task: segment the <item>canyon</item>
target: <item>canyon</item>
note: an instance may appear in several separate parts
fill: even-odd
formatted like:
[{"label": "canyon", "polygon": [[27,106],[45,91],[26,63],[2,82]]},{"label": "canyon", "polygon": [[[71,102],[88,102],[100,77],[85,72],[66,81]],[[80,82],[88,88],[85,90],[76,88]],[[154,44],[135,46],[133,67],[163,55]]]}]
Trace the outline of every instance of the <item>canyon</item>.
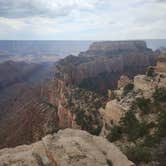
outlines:
[{"label": "canyon", "polygon": [[[6,62],[0,65],[2,69],[1,80],[0,84],[3,88],[2,99],[0,107],[1,107],[0,129],[2,134],[0,138],[1,142],[0,147],[19,145],[25,143],[30,143],[38,140],[48,133],[57,131],[58,129],[73,128],[86,130],[92,134],[99,135],[102,129],[103,124],[101,115],[99,109],[105,105],[108,99],[106,94],[108,89],[115,89],[117,86],[117,82],[122,74],[126,74],[131,78],[138,73],[142,73],[145,72],[147,67],[156,63],[156,53],[146,47],[146,43],[142,41],[124,41],[122,42],[99,42],[92,44],[87,52],[82,53],[78,56],[69,56],[61,60],[45,73],[44,73],[40,64],[28,64],[21,62]],[[40,80],[47,78],[49,72],[54,73],[51,80],[40,83]],[[35,71],[39,71],[45,74],[35,74]],[[90,52],[94,52],[93,55],[87,56]],[[94,54],[100,52],[101,56]],[[115,52],[114,46],[119,51]],[[29,132],[25,132],[25,129],[29,129]],[[12,77],[9,76],[11,72]]]},{"label": "canyon", "polygon": [[[48,165],[53,162],[56,165],[65,165],[70,159],[71,165],[76,165],[84,163],[91,164],[91,162],[100,165],[102,164],[98,161],[89,160],[88,155],[85,157],[78,157],[78,155],[83,155],[82,150],[78,151],[77,147],[80,146],[78,140],[83,141],[82,144],[86,144],[84,139],[88,140],[94,137],[89,145],[92,149],[96,146],[95,139],[103,139],[100,142],[102,147],[109,147],[110,155],[104,149],[97,148],[95,153],[99,154],[104,164],[110,166],[109,160],[114,166],[120,166],[126,163],[126,165],[133,165],[120,151],[116,149],[116,146],[134,162],[133,158],[126,153],[124,145],[128,146],[131,144],[136,145],[136,142],[126,140],[125,136],[120,139],[112,140],[111,134],[112,128],[121,124],[121,119],[132,109],[137,121],[143,122],[145,119],[149,123],[153,123],[157,122],[158,114],[157,116],[158,109],[155,105],[153,112],[144,116],[139,110],[139,108],[132,107],[134,102],[139,98],[149,100],[152,98],[152,106],[155,99],[153,96],[157,89],[165,88],[165,54],[160,55],[147,47],[145,41],[121,41],[117,42],[96,42],[91,45],[87,51],[80,53],[78,57],[71,55],[59,61],[54,66],[54,73],[51,79],[42,83],[36,82],[32,84],[21,82],[15,83],[10,86],[5,86],[8,91],[12,88],[13,94],[6,102],[2,102],[0,114],[0,132],[2,133],[0,137],[0,148],[13,147],[24,144],[31,144],[29,145],[20,146],[13,149],[5,149],[0,151],[2,155],[2,160],[9,165],[10,161],[14,162],[18,161],[28,163],[27,166],[31,162],[37,165],[45,163]],[[42,143],[48,138],[55,145],[57,140],[62,143],[62,147],[67,149],[58,149],[58,142],[56,148],[52,151],[50,150],[51,146],[44,148]],[[65,153],[66,158],[59,157],[61,151],[66,151],[69,147],[77,155],[78,161],[72,160],[70,155]],[[25,156],[18,155],[27,150],[28,158],[26,162]],[[115,143],[115,147],[110,147],[114,144],[108,143],[102,136]],[[165,102],[158,102],[163,110]],[[123,158],[125,162],[120,162],[118,163],[118,158]],[[114,150],[117,151],[117,155],[110,153]],[[8,160],[5,156],[7,155],[12,157]],[[73,136],[70,141],[64,140]],[[151,132],[156,128],[152,127]],[[68,145],[73,143],[73,147]],[[136,165],[141,163],[136,161]],[[41,152],[35,149],[41,149]],[[18,153],[14,154],[15,150]],[[60,129],[64,129],[62,132]]]}]

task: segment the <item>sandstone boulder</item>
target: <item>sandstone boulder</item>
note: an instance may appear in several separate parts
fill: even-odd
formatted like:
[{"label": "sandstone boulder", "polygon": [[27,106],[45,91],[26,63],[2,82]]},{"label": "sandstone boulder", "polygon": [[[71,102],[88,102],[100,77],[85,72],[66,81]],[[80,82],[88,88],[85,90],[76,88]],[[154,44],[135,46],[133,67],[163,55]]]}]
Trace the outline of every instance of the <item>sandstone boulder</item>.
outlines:
[{"label": "sandstone boulder", "polygon": [[110,143],[105,139],[101,137],[93,136],[85,131],[69,129],[64,130],[60,131],[56,134],[52,135],[49,135],[45,137],[40,141],[31,145],[25,145],[21,146],[11,149],[4,149],[0,150],[0,166],[86,166],[110,166],[111,164],[114,166],[134,166],[134,164],[130,161],[127,158],[114,144]]}]

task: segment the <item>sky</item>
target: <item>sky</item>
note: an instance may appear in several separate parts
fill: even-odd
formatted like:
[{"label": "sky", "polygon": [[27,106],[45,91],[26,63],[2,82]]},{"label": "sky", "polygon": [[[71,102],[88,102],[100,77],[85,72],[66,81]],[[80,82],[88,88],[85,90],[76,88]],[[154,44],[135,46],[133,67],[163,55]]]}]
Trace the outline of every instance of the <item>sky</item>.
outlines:
[{"label": "sky", "polygon": [[159,39],[166,38],[166,0],[0,0],[0,39],[3,40],[117,40],[140,39]]}]

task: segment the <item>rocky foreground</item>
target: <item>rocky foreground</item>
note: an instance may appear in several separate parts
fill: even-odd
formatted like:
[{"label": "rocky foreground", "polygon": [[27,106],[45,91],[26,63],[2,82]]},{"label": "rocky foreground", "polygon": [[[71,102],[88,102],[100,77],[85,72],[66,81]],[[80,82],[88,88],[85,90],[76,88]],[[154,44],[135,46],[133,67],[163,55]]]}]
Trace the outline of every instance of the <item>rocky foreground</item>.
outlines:
[{"label": "rocky foreground", "polygon": [[11,149],[4,149],[0,151],[0,166],[86,166],[134,166],[134,164],[130,161],[127,158],[114,144],[110,143],[105,139],[101,137],[93,136],[89,134],[85,131],[69,129],[61,130],[56,134],[48,135],[42,139],[42,140],[31,145],[24,145]]}]

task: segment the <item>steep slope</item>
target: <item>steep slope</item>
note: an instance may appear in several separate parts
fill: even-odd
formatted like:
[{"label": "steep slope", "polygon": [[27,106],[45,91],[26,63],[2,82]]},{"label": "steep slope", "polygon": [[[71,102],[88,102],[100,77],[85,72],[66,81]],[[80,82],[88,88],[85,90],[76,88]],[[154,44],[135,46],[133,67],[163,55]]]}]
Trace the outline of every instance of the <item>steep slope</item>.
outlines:
[{"label": "steep slope", "polygon": [[0,134],[0,148],[5,147],[9,147],[18,145],[26,143],[30,143],[38,140],[47,133],[53,132],[57,131],[58,125],[57,126],[58,120],[56,113],[56,108],[52,106],[47,102],[48,94],[48,86],[44,82],[50,78],[53,70],[49,64],[30,64],[23,62],[18,62],[8,61],[0,64]]},{"label": "steep slope", "polygon": [[[52,70],[53,72],[52,65],[50,64],[39,64],[22,62],[6,61],[7,62],[0,63],[0,90],[4,90],[4,89],[17,83],[21,83],[25,82],[28,83],[41,82],[39,81],[49,78],[51,75]],[[40,75],[37,77],[35,76]],[[38,77],[41,76],[41,78]]]},{"label": "steep slope", "polygon": [[50,133],[54,132],[58,130],[58,123],[57,108],[53,106],[49,103],[47,101],[47,87],[36,85],[38,86],[30,86],[22,84],[18,84],[13,87],[11,87],[13,92],[13,94],[10,93],[10,96],[6,100],[1,103],[0,120],[0,148],[7,147],[11,147],[16,146],[22,144],[28,144],[38,140],[43,136],[49,133]]}]

